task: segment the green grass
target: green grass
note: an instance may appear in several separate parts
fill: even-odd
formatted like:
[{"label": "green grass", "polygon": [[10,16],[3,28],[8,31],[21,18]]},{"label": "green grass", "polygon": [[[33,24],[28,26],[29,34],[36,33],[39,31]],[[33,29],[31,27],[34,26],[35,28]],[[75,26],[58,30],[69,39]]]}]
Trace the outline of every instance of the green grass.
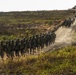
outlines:
[{"label": "green grass", "polygon": [[0,73],[3,72],[4,72],[9,75],[11,75],[11,71],[13,74],[14,75],[19,75],[17,74],[26,75],[76,75],[76,47],[75,47],[71,46],[73,47],[69,47],[63,48],[61,49],[56,51],[50,52],[43,54],[41,54],[37,56],[32,56],[34,55],[28,56],[21,58],[16,59],[16,61],[10,60],[7,61],[1,64],[0,65]]}]

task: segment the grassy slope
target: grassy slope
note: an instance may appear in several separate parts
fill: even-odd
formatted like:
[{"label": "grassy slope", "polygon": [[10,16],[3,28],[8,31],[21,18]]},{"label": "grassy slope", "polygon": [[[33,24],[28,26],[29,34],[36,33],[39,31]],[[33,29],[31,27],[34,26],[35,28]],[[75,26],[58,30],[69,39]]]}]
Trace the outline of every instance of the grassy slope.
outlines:
[{"label": "grassy slope", "polygon": [[[7,75],[20,75],[18,74],[25,75],[70,75],[68,74],[72,75],[76,75],[76,47],[67,47],[69,48],[64,48],[60,50],[52,52],[52,53],[50,52],[45,54],[41,54],[37,56],[28,56],[26,57],[21,59],[21,58],[16,59],[16,61],[9,60],[4,62],[0,63],[0,74],[1,75],[1,73],[7,73]],[[51,24],[51,22],[55,23],[53,25],[56,23],[52,21],[58,20],[62,20],[61,21],[68,17],[69,16],[73,15],[73,12],[69,11],[53,11],[49,12],[51,11],[45,12],[47,11],[43,12],[45,11],[41,12],[21,12],[17,13],[19,12],[11,13],[13,12],[9,13],[0,13],[0,36],[1,38],[0,39],[5,39],[14,38],[18,37],[14,35],[25,33],[24,34],[26,33],[23,31],[27,31],[23,29],[21,30],[17,30],[17,29],[17,25],[22,24],[20,25],[27,24],[29,25],[31,23],[35,24],[38,23],[44,25],[46,22],[46,25]],[[16,30],[14,30],[10,29],[10,25],[11,26],[14,26],[16,29]],[[28,33],[31,34],[33,34],[29,31],[31,30],[27,30]],[[5,34],[8,35],[9,35],[12,37],[7,36],[6,38]],[[5,26],[7,27],[8,26],[9,28],[6,29]],[[1,25],[3,23],[4,26]],[[36,29],[36,31],[40,31],[38,30]],[[12,34],[13,36],[11,36]]]},{"label": "grassy slope", "polygon": [[75,47],[71,46],[73,47],[68,47],[55,51],[44,54],[41,54],[37,56],[28,56],[21,60],[20,59],[18,60],[17,58],[17,61],[14,61],[10,60],[4,63],[5,64],[0,64],[0,73],[3,72],[7,73],[8,75],[12,75],[10,72],[14,73],[12,74],[15,75],[19,75],[17,74],[26,75],[76,75],[76,47]]}]

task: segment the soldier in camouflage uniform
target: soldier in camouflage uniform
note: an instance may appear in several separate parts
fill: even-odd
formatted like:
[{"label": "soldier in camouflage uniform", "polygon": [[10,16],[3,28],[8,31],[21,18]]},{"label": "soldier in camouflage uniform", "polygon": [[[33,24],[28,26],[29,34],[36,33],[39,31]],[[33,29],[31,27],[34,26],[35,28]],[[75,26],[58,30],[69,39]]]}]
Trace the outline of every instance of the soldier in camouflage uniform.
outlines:
[{"label": "soldier in camouflage uniform", "polygon": [[42,34],[40,34],[39,39],[39,48],[41,48],[42,44],[42,39],[43,41]]},{"label": "soldier in camouflage uniform", "polygon": [[25,55],[26,50],[25,52],[26,45],[26,43],[25,39],[22,39],[20,43],[20,49],[21,55],[22,55],[26,56]]},{"label": "soldier in camouflage uniform", "polygon": [[33,47],[33,38],[31,36],[29,39],[29,44],[30,54],[31,54]]},{"label": "soldier in camouflage uniform", "polygon": [[6,41],[6,46],[5,44],[6,49],[6,53],[8,58],[10,57],[10,51],[11,53],[10,48],[10,40]]},{"label": "soldier in camouflage uniform", "polygon": [[72,25],[75,20],[74,18],[70,18],[66,20],[61,24],[64,25],[66,27],[70,27],[71,25],[71,23]]},{"label": "soldier in camouflage uniform", "polygon": [[15,45],[14,40],[11,40],[11,46],[10,44],[11,48],[10,46],[11,52],[11,57],[13,60],[14,54],[14,47]]},{"label": "soldier in camouflage uniform", "polygon": [[27,38],[25,41],[25,47],[26,45],[25,50],[25,51],[29,53],[29,40]]},{"label": "soldier in camouflage uniform", "polygon": [[46,41],[46,46],[50,45],[49,44],[49,34],[46,34],[45,39],[46,37],[45,43]]},{"label": "soldier in camouflage uniform", "polygon": [[19,57],[20,45],[20,40],[18,38],[15,42],[15,55]]},{"label": "soldier in camouflage uniform", "polygon": [[70,17],[67,21],[67,27],[70,27],[72,22],[71,23],[71,19]]},{"label": "soldier in camouflage uniform", "polygon": [[35,49],[36,49],[35,46],[35,36],[33,34],[31,41],[32,48],[33,54]]},{"label": "soldier in camouflage uniform", "polygon": [[62,26],[66,26],[66,24],[67,20],[64,20],[63,24],[62,22]]},{"label": "soldier in camouflage uniform", "polygon": [[53,31],[52,33],[52,43],[56,42],[55,41],[56,35]]},{"label": "soldier in camouflage uniform", "polygon": [[3,60],[4,57],[4,48],[5,50],[4,45],[4,41],[1,41],[0,44],[0,55]]},{"label": "soldier in camouflage uniform", "polygon": [[48,45],[50,45],[51,41],[50,43],[51,40],[51,36],[49,31],[48,33]]},{"label": "soldier in camouflage uniform", "polygon": [[5,51],[7,55],[8,59],[9,58],[11,57],[13,60],[14,54],[14,41],[12,40],[13,41],[9,40],[7,41],[6,42],[6,46],[5,44],[6,51]]},{"label": "soldier in camouflage uniform", "polygon": [[35,40],[35,48],[39,48],[39,37],[40,36],[36,35]]},{"label": "soldier in camouflage uniform", "polygon": [[41,34],[40,36],[40,40],[41,50],[43,48],[45,43],[46,43],[45,40],[46,42],[45,34]]}]

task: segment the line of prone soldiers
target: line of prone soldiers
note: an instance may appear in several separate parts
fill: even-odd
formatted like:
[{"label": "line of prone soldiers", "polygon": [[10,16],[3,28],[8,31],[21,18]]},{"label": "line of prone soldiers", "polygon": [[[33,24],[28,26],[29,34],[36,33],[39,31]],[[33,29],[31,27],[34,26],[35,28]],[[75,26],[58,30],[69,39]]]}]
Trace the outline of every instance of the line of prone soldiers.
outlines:
[{"label": "line of prone soldiers", "polygon": [[66,19],[63,21],[62,26],[69,27],[74,23],[76,16],[74,16],[74,17]]},{"label": "line of prone soldiers", "polygon": [[4,54],[5,52],[8,58],[10,57],[13,58],[15,54],[15,56],[25,55],[26,51],[27,52],[29,53],[30,50],[30,53],[34,51],[38,49],[41,49],[45,47],[43,46],[47,46],[55,42],[56,34],[53,32],[49,32],[47,33],[33,36],[29,37],[31,38],[25,39],[27,38],[13,40],[1,41],[0,44],[0,54],[1,58],[4,58]]}]

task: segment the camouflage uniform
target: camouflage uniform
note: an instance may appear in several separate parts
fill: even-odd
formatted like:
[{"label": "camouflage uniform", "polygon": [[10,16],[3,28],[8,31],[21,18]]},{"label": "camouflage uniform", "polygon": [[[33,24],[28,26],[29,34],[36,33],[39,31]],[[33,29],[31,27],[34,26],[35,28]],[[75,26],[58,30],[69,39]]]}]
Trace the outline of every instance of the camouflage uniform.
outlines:
[{"label": "camouflage uniform", "polygon": [[0,54],[1,58],[4,58],[4,43],[5,42],[1,41],[0,46]]},{"label": "camouflage uniform", "polygon": [[14,40],[12,40],[11,43],[10,47],[11,45],[10,50],[11,48],[11,56],[13,59],[14,55],[14,49],[15,43],[14,45]]},{"label": "camouflage uniform", "polygon": [[20,46],[20,40],[18,38],[15,42],[15,55],[18,56],[19,56]]},{"label": "camouflage uniform", "polygon": [[20,45],[20,49],[21,55],[24,55],[25,53],[25,48],[26,44],[25,46],[25,40],[23,40],[25,39],[21,40]]}]

